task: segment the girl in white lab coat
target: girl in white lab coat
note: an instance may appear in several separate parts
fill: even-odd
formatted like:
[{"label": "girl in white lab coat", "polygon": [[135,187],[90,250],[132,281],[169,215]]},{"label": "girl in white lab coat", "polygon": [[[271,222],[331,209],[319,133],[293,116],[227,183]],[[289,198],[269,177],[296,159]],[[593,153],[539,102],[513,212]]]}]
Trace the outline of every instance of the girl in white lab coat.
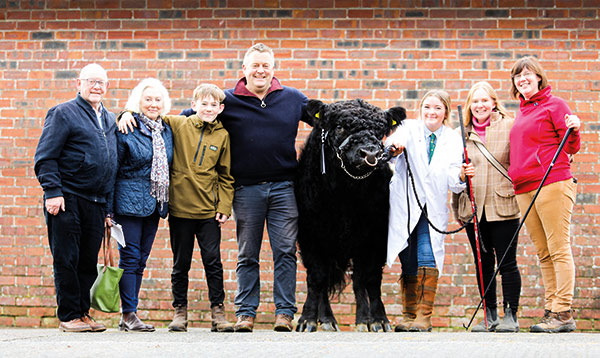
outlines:
[{"label": "girl in white lab coat", "polygon": [[[390,207],[387,262],[390,267],[399,255],[402,266],[401,285],[403,300],[403,320],[395,327],[395,331],[432,331],[431,318],[439,275],[442,271],[444,256],[443,240],[445,235],[433,230],[426,221],[425,214],[436,227],[443,231],[447,228],[449,213],[447,204],[448,190],[459,193],[465,189],[465,175],[473,176],[474,170],[472,164],[462,164],[463,145],[460,136],[451,128],[445,124],[449,121],[451,100],[447,92],[440,90],[431,90],[424,95],[419,105],[419,120],[404,120],[387,142],[395,149],[395,172],[390,184]],[[406,158],[408,159],[421,205],[425,207],[424,213],[419,207],[407,169]]]}]

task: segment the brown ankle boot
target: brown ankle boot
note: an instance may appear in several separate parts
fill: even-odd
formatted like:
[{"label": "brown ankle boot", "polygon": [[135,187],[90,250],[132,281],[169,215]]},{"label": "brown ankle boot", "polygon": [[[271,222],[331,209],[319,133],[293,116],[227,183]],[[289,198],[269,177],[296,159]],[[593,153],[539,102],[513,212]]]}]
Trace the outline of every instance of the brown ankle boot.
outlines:
[{"label": "brown ankle boot", "polygon": [[403,304],[403,319],[396,326],[394,330],[397,332],[405,332],[409,331],[410,326],[414,321],[416,317],[417,307],[417,298],[420,296],[419,285],[417,285],[418,279],[417,281],[418,276],[408,275],[401,275],[400,282],[401,287]]},{"label": "brown ankle boot", "polygon": [[211,313],[212,323],[211,332],[233,332],[233,324],[228,321],[225,314],[224,306],[221,302],[221,304],[211,307]]},{"label": "brown ankle boot", "polygon": [[556,313],[552,312],[549,319],[539,324],[531,327],[531,332],[557,333],[564,332],[573,332],[576,328],[576,323],[572,315],[572,310],[561,312]]},{"label": "brown ankle boot", "polygon": [[410,326],[409,331],[428,332],[432,330],[431,318],[437,289],[439,272],[437,268],[423,267],[419,267],[419,270],[417,278],[417,283],[420,287],[419,289],[421,293],[418,298],[417,314],[415,320]]},{"label": "brown ankle boot", "polygon": [[171,332],[187,332],[187,317],[188,319],[187,310],[187,306],[176,306],[174,316],[172,322],[168,326],[168,330]]}]

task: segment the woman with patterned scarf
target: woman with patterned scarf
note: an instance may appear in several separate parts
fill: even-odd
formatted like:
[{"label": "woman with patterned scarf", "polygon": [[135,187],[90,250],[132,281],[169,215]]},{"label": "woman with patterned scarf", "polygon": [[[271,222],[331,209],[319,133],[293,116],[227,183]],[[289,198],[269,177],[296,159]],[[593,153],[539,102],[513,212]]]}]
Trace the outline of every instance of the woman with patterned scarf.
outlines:
[{"label": "woman with patterned scarf", "polygon": [[119,330],[150,332],[156,330],[153,326],[142,322],[137,315],[138,298],[144,270],[155,238],[160,217],[165,218],[168,212],[169,170],[173,155],[172,133],[171,128],[160,118],[170,111],[171,103],[168,92],[158,79],[148,78],[141,81],[132,91],[125,108],[132,113],[140,130],[126,134],[117,132],[118,155],[119,165],[114,194],[114,205],[115,221],[122,225],[126,246],[119,245],[120,257],[119,267],[125,270],[120,281],[120,291],[122,316],[119,325]]}]

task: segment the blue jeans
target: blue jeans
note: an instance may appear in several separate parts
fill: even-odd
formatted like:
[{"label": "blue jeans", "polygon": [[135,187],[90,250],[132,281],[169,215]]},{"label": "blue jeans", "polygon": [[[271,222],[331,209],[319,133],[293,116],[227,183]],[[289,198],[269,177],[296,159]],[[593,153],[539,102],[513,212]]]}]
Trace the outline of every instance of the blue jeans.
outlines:
[{"label": "blue jeans", "polygon": [[119,286],[121,301],[121,307],[122,313],[137,312],[138,298],[144,271],[146,266],[146,262],[150,254],[157,230],[159,221],[159,216],[157,210],[149,216],[145,217],[137,217],[120,215],[116,215],[115,221],[122,225],[126,246],[119,245],[120,261],[118,266],[124,270]]},{"label": "blue jeans", "polygon": [[292,181],[270,182],[238,187],[235,192],[233,206],[239,252],[236,271],[238,284],[238,289],[235,299],[235,304],[238,308],[236,316],[247,315],[255,318],[260,299],[260,269],[259,258],[265,222],[266,220],[267,229],[274,260],[273,295],[277,314],[286,314],[292,316],[297,310],[295,303],[296,273],[297,269],[296,256],[296,245],[298,214]]},{"label": "blue jeans", "polygon": [[423,213],[413,231],[410,235],[408,241],[408,247],[403,250],[399,255],[402,267],[402,274],[406,275],[417,276],[419,267],[436,267],[435,258],[432,249],[429,233],[429,226],[425,217]]}]

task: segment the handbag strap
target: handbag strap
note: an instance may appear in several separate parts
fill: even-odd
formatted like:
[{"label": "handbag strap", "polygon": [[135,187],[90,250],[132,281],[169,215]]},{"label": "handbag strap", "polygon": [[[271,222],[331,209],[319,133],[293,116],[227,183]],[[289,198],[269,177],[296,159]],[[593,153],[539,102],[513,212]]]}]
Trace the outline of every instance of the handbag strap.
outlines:
[{"label": "handbag strap", "polygon": [[508,174],[507,169],[494,157],[482,143],[477,141],[473,141],[473,142],[480,151],[486,158],[494,168],[495,168],[508,180],[512,183],[513,183],[511,179]]},{"label": "handbag strap", "polygon": [[113,259],[112,251],[110,247],[111,234],[111,230],[109,226],[106,226],[104,231],[104,235],[102,243],[103,256],[104,268],[105,271],[108,266],[114,266]]}]

